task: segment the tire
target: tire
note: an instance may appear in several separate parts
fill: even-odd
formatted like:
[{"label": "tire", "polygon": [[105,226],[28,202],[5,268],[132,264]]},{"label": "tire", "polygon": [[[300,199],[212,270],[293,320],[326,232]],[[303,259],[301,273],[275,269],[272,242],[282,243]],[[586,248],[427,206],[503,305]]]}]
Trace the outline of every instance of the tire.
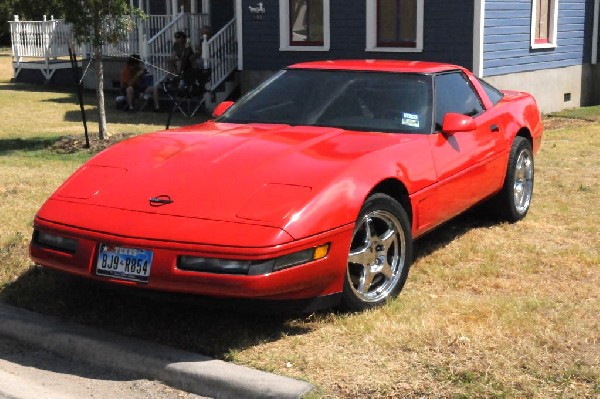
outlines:
[{"label": "tire", "polygon": [[497,197],[498,209],[502,218],[507,221],[513,223],[523,219],[527,214],[529,210],[533,193],[534,177],[534,158],[530,142],[526,138],[520,137],[515,137],[510,151],[505,180],[502,190]]},{"label": "tire", "polygon": [[397,296],[405,284],[412,258],[412,240],[410,224],[406,212],[398,202],[389,196],[382,194],[374,194],[367,199],[362,207],[356,222],[349,253],[346,273],[340,306],[341,309],[349,311],[359,311],[383,305],[391,298]]}]

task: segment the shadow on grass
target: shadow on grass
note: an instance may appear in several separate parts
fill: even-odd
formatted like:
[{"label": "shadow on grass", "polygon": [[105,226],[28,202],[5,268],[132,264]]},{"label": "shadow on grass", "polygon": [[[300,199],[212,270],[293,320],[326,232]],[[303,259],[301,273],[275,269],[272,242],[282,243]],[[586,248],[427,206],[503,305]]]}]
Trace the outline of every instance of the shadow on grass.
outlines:
[{"label": "shadow on grass", "polygon": [[[151,111],[151,106],[148,106],[146,110],[133,113],[129,113],[115,109],[112,100],[107,99],[106,103],[106,116],[108,124],[129,124],[166,126],[168,115],[168,111],[156,113]],[[171,122],[171,126],[185,126],[203,123],[211,117],[208,114],[200,112],[193,117],[182,115],[179,111],[172,114]],[[85,110],[88,123],[98,123],[98,114],[96,105],[90,106],[86,105]],[[80,109],[65,112],[64,120],[71,122],[82,122],[82,116]]]},{"label": "shadow on grass", "polygon": [[[43,102],[61,104],[71,104],[76,105],[77,109],[65,112],[64,120],[68,122],[82,122],[82,117],[75,87],[69,87],[46,85],[37,85],[25,83],[15,82],[0,85],[0,93],[3,91],[21,91],[35,93],[54,93],[62,95],[54,98],[47,98],[39,101]],[[105,107],[107,122],[113,124],[137,124],[166,125],[168,116],[168,112],[155,113],[151,111],[152,106],[148,106],[146,111],[131,113],[126,113],[121,110],[117,110],[115,100],[118,93],[109,90],[105,90]],[[86,113],[86,118],[89,123],[98,123],[98,115],[95,90],[84,90],[84,105]],[[211,117],[208,113],[199,112],[193,117],[187,117],[176,111],[172,116],[171,126],[184,126],[196,124],[204,122]],[[161,99],[161,105],[165,111],[171,105],[166,99]]]},{"label": "shadow on grass", "polygon": [[74,322],[111,331],[118,334],[130,336],[222,359],[229,359],[231,353],[267,341],[276,341],[282,336],[308,333],[308,328],[294,325],[295,316],[259,311],[240,310],[239,301],[219,300],[189,295],[154,292],[112,286],[66,275],[33,265],[29,270],[3,289],[0,298],[9,304]]},{"label": "shadow on grass", "polygon": [[0,85],[0,91],[22,91],[36,93],[71,93],[76,98],[75,86],[63,86],[53,85],[39,84],[35,84],[20,82],[8,82]]},{"label": "shadow on grass", "polygon": [[35,138],[20,139],[22,138],[10,139],[0,139],[0,155],[15,151],[36,151],[48,148],[55,142],[59,139],[55,137],[33,137]]},{"label": "shadow on grass", "polygon": [[[307,322],[305,316],[270,311],[270,307],[260,301],[215,299],[198,296],[148,291],[104,284],[56,272],[33,265],[29,270],[0,292],[0,299],[13,305],[90,326],[222,359],[229,360],[236,351],[251,347],[263,342],[276,341],[285,336],[306,334],[319,326]],[[426,256],[449,243],[474,228],[491,226],[498,222],[489,215],[485,207],[479,207],[451,221],[416,242],[415,258]]]},{"label": "shadow on grass", "polygon": [[437,228],[415,241],[413,254],[414,260],[430,255],[437,250],[446,246],[469,231],[473,229],[484,227],[484,228],[493,226],[501,222],[493,208],[493,204],[488,201],[478,205]]}]

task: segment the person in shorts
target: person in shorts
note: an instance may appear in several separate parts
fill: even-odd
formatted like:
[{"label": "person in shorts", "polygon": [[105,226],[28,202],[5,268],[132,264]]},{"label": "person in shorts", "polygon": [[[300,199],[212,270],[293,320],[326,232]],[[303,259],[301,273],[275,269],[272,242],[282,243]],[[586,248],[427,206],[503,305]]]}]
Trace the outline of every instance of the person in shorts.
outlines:
[{"label": "person in shorts", "polygon": [[134,112],[134,102],[142,93],[145,95],[152,95],[154,104],[154,111],[160,111],[158,93],[157,87],[148,82],[148,81],[145,77],[145,71],[138,55],[130,55],[127,61],[121,72],[121,77],[120,81],[122,94],[126,97],[127,104],[124,109],[127,112]]}]

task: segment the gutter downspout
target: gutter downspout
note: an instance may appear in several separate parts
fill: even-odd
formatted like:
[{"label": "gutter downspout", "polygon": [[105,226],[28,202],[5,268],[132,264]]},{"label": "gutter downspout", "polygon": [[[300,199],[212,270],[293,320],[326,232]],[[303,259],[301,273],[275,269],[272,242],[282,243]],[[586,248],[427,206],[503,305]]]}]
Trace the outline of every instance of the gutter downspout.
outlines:
[{"label": "gutter downspout", "polygon": [[593,17],[592,49],[591,56],[591,64],[598,64],[598,42],[599,20],[600,4],[600,0],[594,0]]},{"label": "gutter downspout", "polygon": [[472,72],[478,77],[483,77],[483,69],[484,51],[483,53],[484,37],[485,11],[485,0],[474,0],[473,47],[473,61]]},{"label": "gutter downspout", "polygon": [[243,10],[242,5],[242,0],[236,0],[235,7],[236,29],[237,40],[238,60],[238,70],[243,70],[243,28],[242,17],[243,19],[242,10]]}]

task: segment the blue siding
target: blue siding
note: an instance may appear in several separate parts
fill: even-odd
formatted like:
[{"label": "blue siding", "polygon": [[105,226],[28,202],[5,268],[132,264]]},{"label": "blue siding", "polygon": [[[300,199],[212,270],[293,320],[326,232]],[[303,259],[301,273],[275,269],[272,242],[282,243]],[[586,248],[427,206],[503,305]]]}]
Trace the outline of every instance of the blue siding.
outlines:
[{"label": "blue siding", "polygon": [[559,0],[557,36],[557,47],[550,49],[530,49],[531,0],[487,0],[486,5],[484,27],[484,76],[488,76],[578,65],[590,62],[591,54],[590,50],[593,15],[593,0]]},{"label": "blue siding", "polygon": [[423,60],[448,62],[472,68],[474,2],[470,0],[459,0],[450,2],[443,0],[425,0],[424,35],[424,48],[422,53],[406,53],[366,52],[366,9],[365,0],[331,0],[330,28],[331,32],[331,44],[329,52],[279,51],[279,2],[275,0],[261,0],[266,10],[262,20],[255,20],[247,7],[257,5],[255,0],[242,0],[242,9],[244,70],[275,70],[297,62],[313,60],[353,58],[369,58]]}]

